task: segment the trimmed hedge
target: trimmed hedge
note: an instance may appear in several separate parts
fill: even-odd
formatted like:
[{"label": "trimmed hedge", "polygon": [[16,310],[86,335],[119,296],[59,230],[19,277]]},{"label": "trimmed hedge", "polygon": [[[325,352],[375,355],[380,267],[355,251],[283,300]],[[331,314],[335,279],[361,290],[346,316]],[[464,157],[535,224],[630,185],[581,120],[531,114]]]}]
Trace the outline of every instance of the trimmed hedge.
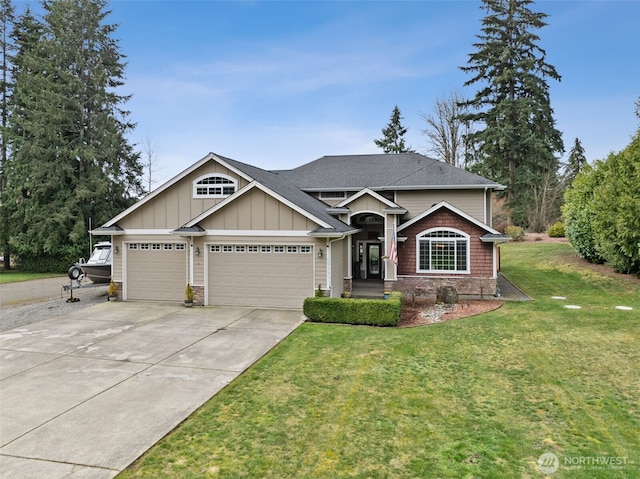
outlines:
[{"label": "trimmed hedge", "polygon": [[314,297],[304,299],[303,312],[310,320],[318,322],[393,327],[398,325],[402,307],[402,292],[392,292],[388,300],[380,299],[321,298]]}]

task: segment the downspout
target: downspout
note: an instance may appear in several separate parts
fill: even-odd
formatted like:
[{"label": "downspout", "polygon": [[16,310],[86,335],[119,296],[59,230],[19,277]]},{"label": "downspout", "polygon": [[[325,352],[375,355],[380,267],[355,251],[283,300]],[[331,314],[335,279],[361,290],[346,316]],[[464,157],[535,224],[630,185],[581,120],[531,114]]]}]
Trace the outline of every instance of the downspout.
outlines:
[{"label": "downspout", "polygon": [[193,278],[194,253],[193,236],[190,236],[190,242],[189,263],[189,276],[188,283],[192,286],[193,286],[194,276]]},{"label": "downspout", "polygon": [[487,194],[488,188],[489,187],[485,186],[483,198],[483,207],[484,223],[490,226],[493,226],[488,222],[487,207]]}]

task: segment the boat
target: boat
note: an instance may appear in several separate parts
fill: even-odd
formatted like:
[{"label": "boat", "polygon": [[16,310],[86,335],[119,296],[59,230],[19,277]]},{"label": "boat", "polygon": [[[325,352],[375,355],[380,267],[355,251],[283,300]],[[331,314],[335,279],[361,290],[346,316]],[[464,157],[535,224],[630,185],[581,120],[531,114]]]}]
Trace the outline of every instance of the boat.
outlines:
[{"label": "boat", "polygon": [[85,262],[83,257],[76,263],[69,268],[68,273],[69,278],[73,280],[81,280],[85,277],[90,279],[95,284],[109,283],[111,279],[112,253],[111,242],[98,242],[94,247],[93,251],[89,260]]}]

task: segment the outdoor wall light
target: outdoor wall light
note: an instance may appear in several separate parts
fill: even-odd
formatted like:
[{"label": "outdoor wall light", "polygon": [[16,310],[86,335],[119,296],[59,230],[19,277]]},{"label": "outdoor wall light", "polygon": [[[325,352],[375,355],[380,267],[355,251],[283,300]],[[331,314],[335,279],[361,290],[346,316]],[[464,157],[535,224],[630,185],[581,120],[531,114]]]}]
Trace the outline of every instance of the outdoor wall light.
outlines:
[{"label": "outdoor wall light", "polygon": [[318,258],[322,258],[323,254],[322,250],[320,247],[318,250],[317,256],[318,254]]},{"label": "outdoor wall light", "polygon": [[117,254],[119,253],[119,249],[118,246],[115,246],[114,249],[114,253]]},{"label": "outdoor wall light", "polygon": [[195,250],[195,255],[198,256],[200,255],[200,251],[199,247],[196,247]]}]

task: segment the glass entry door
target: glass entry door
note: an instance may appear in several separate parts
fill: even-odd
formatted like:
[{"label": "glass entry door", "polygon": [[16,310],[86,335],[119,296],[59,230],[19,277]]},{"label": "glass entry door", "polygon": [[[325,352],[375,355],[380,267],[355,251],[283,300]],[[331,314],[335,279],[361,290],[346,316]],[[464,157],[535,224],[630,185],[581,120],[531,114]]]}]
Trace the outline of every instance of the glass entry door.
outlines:
[{"label": "glass entry door", "polygon": [[367,279],[381,279],[381,254],[380,256],[381,244],[379,243],[367,243]]}]

